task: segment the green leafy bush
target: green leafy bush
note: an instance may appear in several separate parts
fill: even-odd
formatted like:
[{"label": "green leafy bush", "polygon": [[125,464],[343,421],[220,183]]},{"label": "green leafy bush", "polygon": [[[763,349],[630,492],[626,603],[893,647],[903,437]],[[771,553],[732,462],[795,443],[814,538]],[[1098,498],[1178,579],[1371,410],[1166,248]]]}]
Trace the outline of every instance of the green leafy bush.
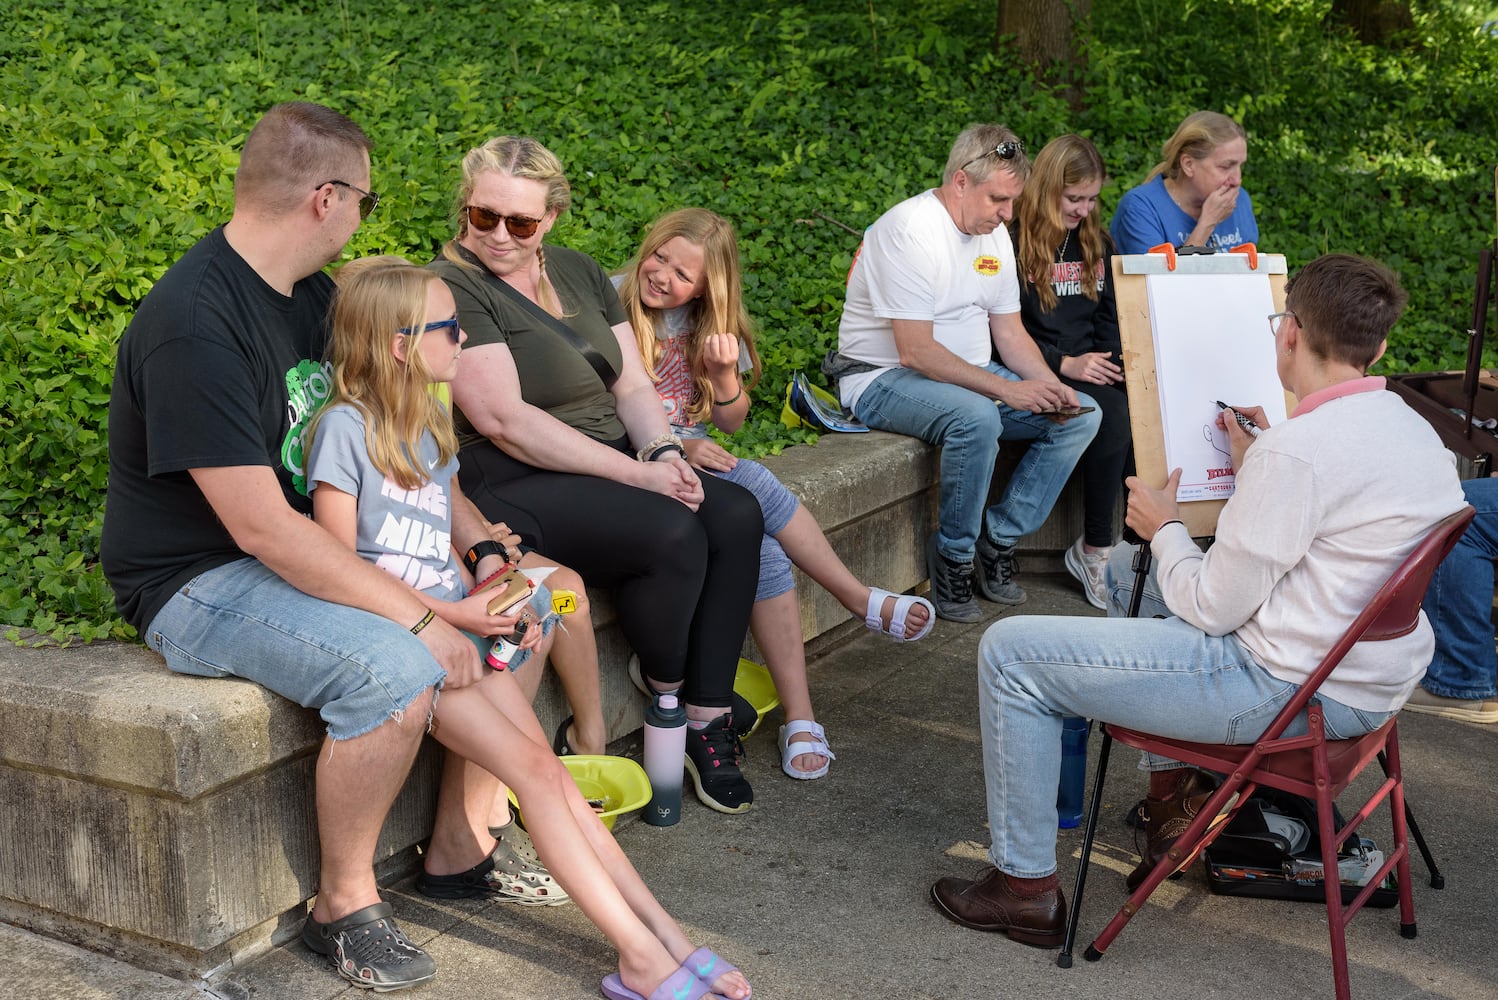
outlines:
[{"label": "green leafy bush", "polygon": [[646,223],[672,207],[703,204],[736,221],[766,368],[750,423],[731,442],[741,454],[761,454],[813,436],[776,422],[788,374],[815,366],[835,340],[844,279],[861,231],[891,204],[936,182],[953,133],[968,122],[994,118],[1012,125],[1033,149],[1063,130],[1092,135],[1114,174],[1103,195],[1105,212],[1145,173],[1178,119],[1199,106],[1236,114],[1252,135],[1246,182],[1259,212],[1264,248],[1303,261],[1329,248],[1367,251],[1400,268],[1413,297],[1384,367],[1393,370],[1460,366],[1475,251],[1492,233],[1488,178],[1498,158],[1498,131],[1487,96],[1498,44],[1474,31],[1479,18],[1449,5],[1421,12],[1415,49],[1383,52],[1322,31],[1323,2],[1292,0],[1181,5],[1167,0],[1095,0],[1086,67],[1075,81],[1082,109],[993,50],[990,15],[954,0],[789,2],[767,5],[559,0],[544,4],[394,0],[386,5],[69,0],[41,0],[15,9],[0,29],[0,227],[8,306],[0,342],[0,422],[7,475],[0,487],[0,621],[16,636],[85,640],[126,633],[96,563],[107,467],[105,418],[116,343],[140,298],[188,245],[229,216],[238,145],[260,112],[281,99],[317,100],[353,115],[375,139],[374,184],[383,202],[352,242],[349,253],[396,252],[424,260],[449,236],[456,163],[465,149],[501,131],[537,135],[561,155],[574,185],[574,208],[551,236],[615,266],[628,259]]}]

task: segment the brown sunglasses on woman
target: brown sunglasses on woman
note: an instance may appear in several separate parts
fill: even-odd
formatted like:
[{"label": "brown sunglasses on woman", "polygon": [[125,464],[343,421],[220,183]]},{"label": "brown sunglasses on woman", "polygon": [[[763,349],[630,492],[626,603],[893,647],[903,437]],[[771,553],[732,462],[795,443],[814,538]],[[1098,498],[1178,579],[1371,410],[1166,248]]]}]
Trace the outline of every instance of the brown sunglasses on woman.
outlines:
[{"label": "brown sunglasses on woman", "polygon": [[492,231],[503,221],[510,236],[519,239],[529,238],[537,231],[542,219],[515,215],[505,215],[474,205],[465,205],[464,209],[469,224],[475,231],[484,232]]}]

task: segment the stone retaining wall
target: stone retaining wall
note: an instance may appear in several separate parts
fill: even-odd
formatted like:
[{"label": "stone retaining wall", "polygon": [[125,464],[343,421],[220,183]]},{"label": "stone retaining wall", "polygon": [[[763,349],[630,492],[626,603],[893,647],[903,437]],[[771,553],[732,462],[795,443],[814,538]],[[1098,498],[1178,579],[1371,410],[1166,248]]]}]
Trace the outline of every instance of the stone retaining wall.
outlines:
[{"label": "stone retaining wall", "polygon": [[[318,716],[246,682],[192,678],[169,673],[155,654],[136,644],[102,643],[67,649],[0,649],[0,919],[172,974],[198,976],[294,935],[318,880],[312,773],[323,730]],[[894,591],[918,588],[925,580],[923,545],[936,517],[935,450],[911,438],[876,433],[824,436],[816,447],[798,446],[765,461],[817,516],[836,550],[861,579]],[[412,848],[429,834],[440,754],[429,741],[384,828],[376,859],[392,875],[412,866]],[[624,737],[642,725],[644,700],[630,685],[624,668],[628,651],[606,601],[593,597],[610,738]],[[1060,571],[1059,553],[1080,532],[1080,505],[1070,486],[1047,526],[1029,540],[1024,572]],[[803,632],[813,649],[847,635],[858,626],[830,596],[798,576]],[[535,704],[545,732],[551,732],[566,710],[558,687],[549,676]],[[1003,463],[1011,467],[1016,449],[1007,448]]]}]

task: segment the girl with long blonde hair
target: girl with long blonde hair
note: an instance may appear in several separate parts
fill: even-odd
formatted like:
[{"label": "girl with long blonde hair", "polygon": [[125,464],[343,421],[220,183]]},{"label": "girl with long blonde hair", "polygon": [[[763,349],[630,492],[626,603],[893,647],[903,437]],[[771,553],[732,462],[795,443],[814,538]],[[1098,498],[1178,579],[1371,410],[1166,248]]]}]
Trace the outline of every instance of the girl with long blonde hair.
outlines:
[{"label": "girl with long blonde hair", "polygon": [[[317,418],[309,448],[307,474],[316,522],[362,555],[412,585],[430,611],[415,632],[437,614],[483,643],[537,617],[531,605],[493,615],[453,549],[453,540],[468,546],[489,536],[489,527],[456,489],[457,461],[445,410],[428,391],[431,384],[453,379],[464,339],[452,293],[438,276],[398,258],[382,258],[348,267],[339,277],[331,341],[335,394]],[[747,998],[749,986],[738,971],[689,941],[651,893],[551,751],[525,695],[509,670],[492,670],[473,683],[445,685],[432,709],[431,732],[450,752],[445,780],[464,790],[444,797],[416,888],[437,898],[508,898],[514,875],[499,866],[511,854],[487,831],[484,817],[494,796],[493,779],[482,781],[476,769],[510,784],[523,808],[546,881],[526,902],[574,901],[620,951],[619,968],[602,983],[606,995],[617,998],[645,997],[667,986],[673,996]],[[536,649],[542,628],[529,629],[524,643]],[[491,566],[503,556],[490,554],[477,564]]]},{"label": "girl with long blonde hair", "polygon": [[798,602],[790,566],[798,566],[871,628],[905,641],[923,638],[934,622],[934,610],[924,598],[895,594],[862,584],[836,555],[813,516],[773,474],[758,463],[736,458],[708,437],[707,423],[730,435],[741,427],[749,411],[749,393],[761,371],[752,325],[742,301],[742,281],[735,233],[728,220],[704,208],[686,208],[663,215],[649,230],[635,259],[615,280],[647,370],[690,463],[699,470],[745,487],[759,503],[765,519],[758,586],[749,626],[775,682],[787,719],[779,734],[782,770],[795,779],[816,779],[827,773],[833,756],[811,706]]}]

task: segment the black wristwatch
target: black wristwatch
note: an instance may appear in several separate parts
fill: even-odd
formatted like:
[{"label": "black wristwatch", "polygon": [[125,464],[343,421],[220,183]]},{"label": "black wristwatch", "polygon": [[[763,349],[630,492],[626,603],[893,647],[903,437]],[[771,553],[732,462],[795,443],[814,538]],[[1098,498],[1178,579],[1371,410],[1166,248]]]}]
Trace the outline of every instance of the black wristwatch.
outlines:
[{"label": "black wristwatch", "polygon": [[491,539],[487,539],[478,542],[468,548],[463,557],[464,563],[470,573],[476,573],[478,563],[482,558],[492,555],[497,555],[504,559],[508,560],[508,554],[505,548],[498,542]]}]

